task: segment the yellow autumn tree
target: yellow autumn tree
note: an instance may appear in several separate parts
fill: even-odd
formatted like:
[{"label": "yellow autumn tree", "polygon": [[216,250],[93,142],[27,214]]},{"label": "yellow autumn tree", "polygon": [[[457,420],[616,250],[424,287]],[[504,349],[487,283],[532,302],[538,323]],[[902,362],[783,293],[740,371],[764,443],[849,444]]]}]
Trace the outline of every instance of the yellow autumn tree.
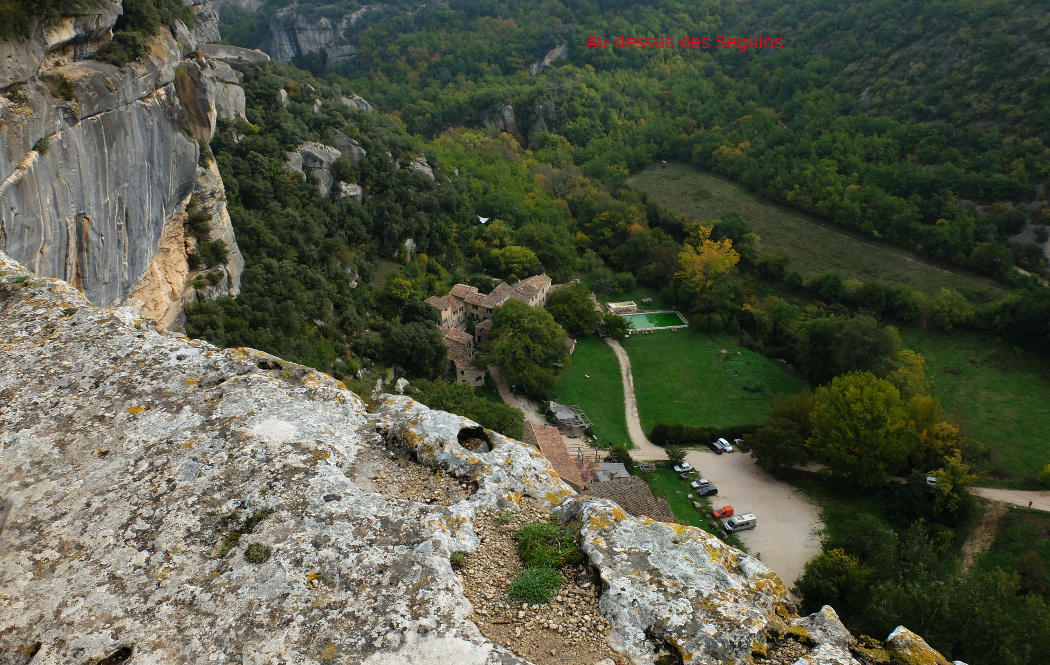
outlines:
[{"label": "yellow autumn tree", "polygon": [[732,246],[732,240],[728,238],[720,241],[714,241],[710,239],[713,227],[697,225],[692,231],[683,246],[683,250],[679,255],[680,270],[675,275],[689,292],[695,294],[695,301],[699,304],[706,300],[718,278],[728,273],[740,260],[740,255]]}]

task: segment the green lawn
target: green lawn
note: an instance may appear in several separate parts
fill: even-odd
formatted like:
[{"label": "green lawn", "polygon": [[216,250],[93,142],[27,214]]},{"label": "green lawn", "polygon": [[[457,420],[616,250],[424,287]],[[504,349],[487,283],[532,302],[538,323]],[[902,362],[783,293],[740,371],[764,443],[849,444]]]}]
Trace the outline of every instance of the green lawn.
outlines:
[{"label": "green lawn", "polygon": [[918,291],[933,292],[943,287],[955,289],[976,300],[990,301],[1002,295],[1004,290],[992,281],[977,275],[946,266],[939,266],[899,248],[848,232],[805,215],[762,201],[735,184],[685,164],[669,163],[667,168],[649,167],[631,177],[630,184],[649,193],[656,201],[671,211],[701,220],[715,219],[729,212],[739,212],[761,238],[763,250],[786,253],[792,257],[791,267],[807,277],[826,270],[837,270],[844,278],[906,285]]},{"label": "green lawn", "polygon": [[961,425],[963,433],[987,445],[990,452],[989,475],[1001,482],[991,484],[1010,486],[1024,486],[1027,477],[1037,474],[1050,459],[1050,360],[1034,353],[1017,351],[1011,346],[984,335],[962,331],[925,333],[919,327],[901,328],[903,345],[920,353],[926,358],[928,375],[932,385],[931,394],[940,401],[946,414]]},{"label": "green lawn", "polygon": [[633,335],[622,342],[630,357],[642,427],[647,433],[657,423],[703,426],[716,426],[763,423],[769,417],[771,397],[800,392],[806,383],[790,375],[764,356],[742,348],[731,337],[705,334],[686,329],[678,332],[658,331],[649,335]]},{"label": "green lawn", "polygon": [[593,431],[602,447],[630,442],[625,422],[623,389],[619,366],[613,351],[605,342],[594,336],[579,339],[569,364],[562,373],[554,397],[555,401],[563,404],[580,406],[593,423]]}]

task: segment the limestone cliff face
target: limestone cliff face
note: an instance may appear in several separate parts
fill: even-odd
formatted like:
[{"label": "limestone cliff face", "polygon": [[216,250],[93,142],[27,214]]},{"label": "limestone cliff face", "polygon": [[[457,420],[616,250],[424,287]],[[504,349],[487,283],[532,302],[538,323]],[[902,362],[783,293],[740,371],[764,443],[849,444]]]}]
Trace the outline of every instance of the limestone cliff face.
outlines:
[{"label": "limestone cliff face", "polygon": [[0,189],[0,247],[39,275],[63,278],[83,290],[94,304],[111,305],[125,300],[151,266],[166,228],[185,208],[198,180],[199,142],[210,140],[216,119],[215,82],[207,62],[194,58],[198,34],[209,34],[206,3],[197,1],[197,14],[203,18],[193,34],[181,25],[154,38],[145,60],[121,68],[89,58],[108,37],[122,6],[116,1],[93,13],[66,18],[54,29],[37,28],[29,40],[0,43]]},{"label": "limestone cliff face", "polygon": [[271,42],[263,47],[276,61],[288,62],[296,57],[327,50],[329,64],[350,57],[356,52],[353,46],[346,44],[346,33],[353,28],[365,14],[379,6],[367,5],[347,14],[333,18],[316,13],[324,8],[306,11],[293,5],[276,13],[270,23]]},{"label": "limestone cliff face", "polygon": [[[612,629],[605,639],[629,663],[653,665],[656,648],[671,645],[687,663],[787,663],[859,665],[870,661],[830,608],[806,618],[795,616],[780,579],[759,561],[694,528],[634,518],[607,500],[577,497],[536,450],[453,415],[428,409],[404,397],[380,396],[369,405],[324,374],[248,349],[223,350],[159,330],[129,308],[106,310],[89,305],[81,293],[61,281],[38,278],[0,252],[0,605],[0,662],[51,665],[70,663],[287,663],[523,665],[528,662],[481,633],[449,554],[480,547],[474,521],[481,511],[516,511],[525,495],[549,506],[574,529],[602,586],[599,605]],[[947,663],[917,636],[899,628],[886,644],[891,663]],[[422,483],[450,480],[444,501],[422,503],[399,492],[396,483],[409,472],[397,462],[426,469]],[[797,635],[791,660],[766,658],[785,635]],[[468,438],[487,442],[473,451],[459,444]]]}]

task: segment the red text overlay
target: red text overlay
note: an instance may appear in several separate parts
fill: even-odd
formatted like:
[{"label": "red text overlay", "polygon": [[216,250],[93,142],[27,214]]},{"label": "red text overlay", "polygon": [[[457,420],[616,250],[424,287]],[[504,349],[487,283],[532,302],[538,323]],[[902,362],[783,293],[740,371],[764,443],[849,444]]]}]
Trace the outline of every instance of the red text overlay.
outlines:
[{"label": "red text overlay", "polygon": [[671,49],[675,48],[704,50],[714,48],[741,51],[764,49],[783,49],[783,39],[766,37],[762,35],[753,38],[718,35],[714,37],[695,37],[687,35],[681,38],[667,37],[627,37],[623,35],[611,40],[590,35],[586,44],[586,48],[645,49]]}]

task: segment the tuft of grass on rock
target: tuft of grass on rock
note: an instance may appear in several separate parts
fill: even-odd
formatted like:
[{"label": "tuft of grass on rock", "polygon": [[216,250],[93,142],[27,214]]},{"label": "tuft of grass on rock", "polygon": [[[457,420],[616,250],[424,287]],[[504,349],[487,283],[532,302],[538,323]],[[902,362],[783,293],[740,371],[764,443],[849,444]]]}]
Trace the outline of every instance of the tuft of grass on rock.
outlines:
[{"label": "tuft of grass on rock", "polygon": [[527,568],[511,585],[508,590],[509,597],[518,602],[530,604],[543,604],[549,602],[553,594],[564,581],[561,573],[550,567],[537,567],[535,568]]},{"label": "tuft of grass on rock", "polygon": [[244,557],[249,563],[256,564],[261,564],[266,562],[271,556],[271,551],[269,547],[260,543],[251,543],[246,549],[244,553]]}]

